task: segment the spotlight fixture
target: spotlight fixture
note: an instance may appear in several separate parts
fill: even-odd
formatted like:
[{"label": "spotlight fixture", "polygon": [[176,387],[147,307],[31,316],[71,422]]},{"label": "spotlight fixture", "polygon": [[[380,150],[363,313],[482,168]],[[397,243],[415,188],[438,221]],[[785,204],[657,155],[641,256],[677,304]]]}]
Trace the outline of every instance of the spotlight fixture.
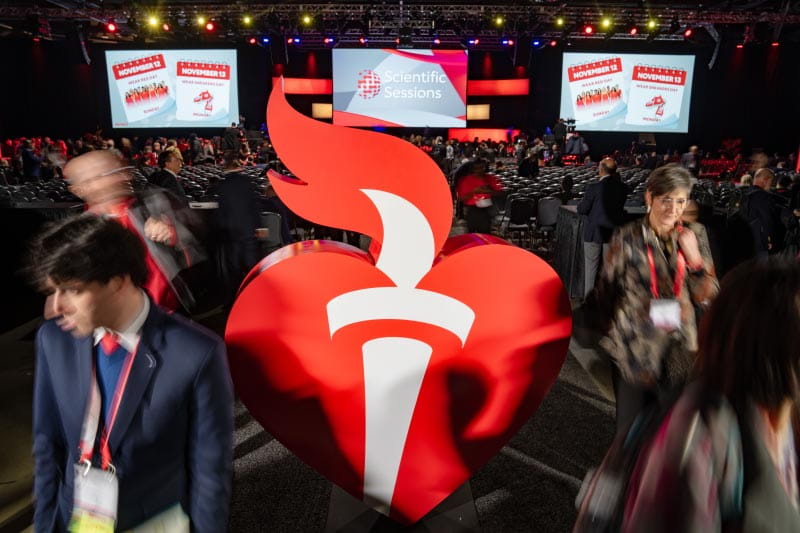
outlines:
[{"label": "spotlight fixture", "polygon": [[563,27],[565,23],[565,21],[564,17],[560,16],[556,18],[555,22],[555,26],[559,28]]},{"label": "spotlight fixture", "polygon": [[648,30],[652,31],[657,29],[658,25],[657,21],[654,19],[649,19],[647,23],[647,26]]},{"label": "spotlight fixture", "polygon": [[162,25],[162,30],[165,32],[169,32],[171,29],[171,27],[169,23],[165,22]]},{"label": "spotlight fixture", "polygon": [[312,24],[313,20],[312,16],[309,14],[305,14],[301,17],[301,21],[305,26],[309,26]]},{"label": "spotlight fixture", "polygon": [[212,21],[208,21],[205,25],[205,27],[206,31],[211,32],[213,32],[216,28],[216,26],[214,22]]},{"label": "spotlight fixture", "polygon": [[118,29],[114,19],[112,18],[110,19],[109,19],[106,25],[106,32],[109,33],[116,33]]},{"label": "spotlight fixture", "polygon": [[738,43],[737,45],[736,43],[736,48],[738,49],[742,49],[744,48],[744,44],[742,43]]},{"label": "spotlight fixture", "polygon": [[538,39],[533,39],[531,42],[531,46],[534,47],[539,47],[541,44],[541,40],[537,38]]},{"label": "spotlight fixture", "polygon": [[433,37],[432,44],[437,46],[441,44],[441,40],[439,36],[437,35],[436,35]]},{"label": "spotlight fixture", "polygon": [[557,40],[551,40],[549,44],[550,44],[551,47],[553,47],[557,46],[558,42]]},{"label": "spotlight fixture", "polygon": [[583,27],[583,33],[587,35],[592,35],[594,32],[594,27],[590,24],[585,24]]},{"label": "spotlight fixture", "polygon": [[608,17],[604,17],[601,21],[601,26],[604,31],[611,29],[612,25],[612,20]]},{"label": "spotlight fixture", "polygon": [[326,36],[323,40],[323,43],[327,46],[334,46],[338,40],[334,37],[329,35],[330,36]]},{"label": "spotlight fixture", "polygon": [[264,44],[269,44],[270,42],[270,38],[267,36],[262,36],[261,39],[261,43]]},{"label": "spotlight fixture", "polygon": [[514,40],[506,37],[503,37],[501,41],[501,44],[504,46],[513,46],[515,42]]},{"label": "spotlight fixture", "polygon": [[196,21],[199,26],[205,26],[206,22],[206,18],[205,17],[201,15],[196,18]]},{"label": "spotlight fixture", "polygon": [[464,40],[467,46],[477,46],[480,42],[479,38],[474,37],[470,37]]},{"label": "spotlight fixture", "polygon": [[242,19],[242,21],[245,26],[249,26],[252,22],[252,17],[249,15],[245,15]]},{"label": "spotlight fixture", "polygon": [[369,38],[363,35],[360,37],[359,38],[359,42],[361,45],[365,45],[368,44],[369,40]]},{"label": "spotlight fixture", "polygon": [[255,37],[249,37],[248,42],[251,45],[256,45],[258,41],[257,40]]},{"label": "spotlight fixture", "polygon": [[505,18],[501,15],[497,15],[496,17],[495,15],[494,22],[495,26],[499,27],[503,26],[505,22]]},{"label": "spotlight fixture", "polygon": [[152,15],[148,17],[148,25],[152,28],[158,27],[159,21],[158,17]]},{"label": "spotlight fixture", "polygon": [[693,29],[688,27],[684,30],[683,34],[684,38],[690,38],[693,34]]},{"label": "spotlight fixture", "polygon": [[772,47],[777,47],[781,44],[777,41],[773,41],[771,44]]}]

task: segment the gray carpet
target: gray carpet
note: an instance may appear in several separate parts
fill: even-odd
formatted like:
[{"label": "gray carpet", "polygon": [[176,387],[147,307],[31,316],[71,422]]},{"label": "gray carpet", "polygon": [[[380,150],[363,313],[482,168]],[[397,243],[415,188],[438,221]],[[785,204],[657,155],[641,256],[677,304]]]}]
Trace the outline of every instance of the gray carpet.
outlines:
[{"label": "gray carpet", "polygon": [[[470,480],[481,532],[566,532],[571,530],[575,517],[574,500],[586,471],[601,460],[613,437],[614,425],[614,408],[574,357],[569,354],[558,379],[536,413],[505,448]],[[236,412],[235,455],[235,472],[230,529],[235,532],[317,532],[325,529],[331,484],[302,462],[268,434],[249,415],[243,406],[238,405]]]}]

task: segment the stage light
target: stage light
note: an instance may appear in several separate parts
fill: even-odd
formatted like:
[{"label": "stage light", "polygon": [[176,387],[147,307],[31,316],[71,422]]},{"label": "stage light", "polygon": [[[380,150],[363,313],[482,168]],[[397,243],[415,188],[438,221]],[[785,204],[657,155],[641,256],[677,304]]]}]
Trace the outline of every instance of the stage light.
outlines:
[{"label": "stage light", "polygon": [[555,23],[556,27],[563,27],[565,23],[565,21],[563,17],[557,17]]},{"label": "stage light", "polygon": [[688,39],[689,38],[693,35],[693,31],[692,28],[686,28],[683,33],[684,37]]},{"label": "stage light", "polygon": [[495,17],[494,21],[495,25],[499,27],[503,25],[505,21],[504,17],[500,15],[499,15]]},{"label": "stage light", "polygon": [[364,36],[361,36],[359,39],[359,43],[363,45],[366,45],[369,41],[368,37]]},{"label": "stage light", "polygon": [[656,20],[654,19],[649,19],[647,25],[648,29],[652,31],[653,30],[657,28],[658,24]]},{"label": "stage light", "polygon": [[611,28],[612,22],[610,18],[606,17],[604,17],[601,22],[601,25],[604,30],[607,30]]},{"label": "stage light", "polygon": [[257,44],[257,40],[255,37],[251,37],[248,39],[248,43],[252,45],[256,45]]},{"label": "stage light", "polygon": [[109,19],[106,25],[106,29],[107,33],[114,33],[116,32],[118,28],[116,24],[115,23],[114,19]]},{"label": "stage light", "polygon": [[166,22],[162,24],[162,29],[164,32],[168,32],[171,30],[171,26],[167,23]]},{"label": "stage light", "polygon": [[153,28],[157,27],[159,23],[159,19],[155,16],[151,16],[149,17],[148,18],[148,25]]},{"label": "stage light", "polygon": [[247,26],[249,26],[252,22],[252,17],[248,15],[245,15],[242,20],[243,24]]},{"label": "stage light", "polygon": [[437,46],[441,44],[441,39],[437,36],[438,37],[434,37],[433,41],[432,41],[434,45],[438,45]]},{"label": "stage light", "polygon": [[501,44],[504,46],[512,46],[514,45],[514,41],[513,39],[505,38],[505,37],[501,40]]},{"label": "stage light", "polygon": [[771,43],[771,46],[773,47],[777,47],[781,44],[777,41],[775,41]]},{"label": "stage light", "polygon": [[629,34],[634,36],[638,34],[638,27],[636,26],[631,26],[628,32]]},{"label": "stage light", "polygon": [[468,46],[477,46],[480,42],[481,41],[477,38],[473,37],[468,37],[465,41]]},{"label": "stage light", "polygon": [[269,44],[270,42],[270,38],[267,36],[263,36],[261,39],[262,44]]},{"label": "stage light", "polygon": [[336,44],[336,38],[332,36],[326,36],[323,40],[324,44],[327,46],[332,46]]},{"label": "stage light", "polygon": [[738,43],[737,45],[736,43],[736,48],[739,49],[743,49],[744,45],[742,43]]},{"label": "stage light", "polygon": [[203,16],[198,16],[196,19],[197,24],[200,26],[204,26],[206,23],[206,18]]},{"label": "stage light", "polygon": [[550,42],[550,46],[553,47],[557,46],[558,42],[555,40],[551,40]]},{"label": "stage light", "polygon": [[307,26],[311,25],[312,21],[313,23],[313,18],[308,14],[304,14],[301,19],[302,23]]},{"label": "stage light", "polygon": [[592,25],[590,24],[586,24],[583,28],[583,33],[590,35],[594,33],[594,29]]},{"label": "stage light", "polygon": [[212,32],[214,31],[216,27],[213,21],[210,21],[205,24],[205,28],[208,32]]},{"label": "stage light", "polygon": [[531,41],[531,46],[536,47],[540,46],[541,42],[539,39],[535,39]]}]

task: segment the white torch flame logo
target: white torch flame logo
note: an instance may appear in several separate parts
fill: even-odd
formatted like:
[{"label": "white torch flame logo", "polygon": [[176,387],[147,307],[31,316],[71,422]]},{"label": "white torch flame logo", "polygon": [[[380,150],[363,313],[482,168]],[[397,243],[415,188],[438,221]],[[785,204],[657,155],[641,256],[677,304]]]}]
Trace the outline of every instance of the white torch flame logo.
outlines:
[{"label": "white torch flame logo", "polygon": [[[475,312],[462,302],[444,294],[415,288],[431,267],[435,256],[434,237],[430,225],[421,211],[406,199],[386,191],[362,189],[379,211],[384,230],[382,248],[376,266],[395,283],[396,287],[377,287],[353,291],[337,296],[326,305],[331,337],[342,327],[369,320],[392,319],[406,320],[438,326],[455,334],[464,345],[474,322]],[[365,390],[366,427],[364,469],[364,502],[383,513],[389,514],[402,456],[416,403],[432,352],[432,347],[418,339],[399,337],[384,337],[366,341],[362,347]]]}]

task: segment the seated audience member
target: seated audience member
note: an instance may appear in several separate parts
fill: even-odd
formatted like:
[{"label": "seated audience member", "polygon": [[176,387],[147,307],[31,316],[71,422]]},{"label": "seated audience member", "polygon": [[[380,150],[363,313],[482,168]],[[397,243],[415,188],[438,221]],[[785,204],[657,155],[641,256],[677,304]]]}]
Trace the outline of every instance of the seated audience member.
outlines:
[{"label": "seated audience member", "polygon": [[39,287],[51,292],[57,319],[45,322],[37,333],[33,420],[34,491],[34,527],[36,531],[120,531],[221,532],[227,529],[232,479],[233,394],[223,341],[214,334],[155,305],[143,289],[149,275],[142,239],[121,225],[106,218],[86,214],[62,220],[42,233],[33,246],[30,268]]},{"label": "seated audience member", "polygon": [[775,257],[743,263],[725,277],[718,297],[703,321],[698,358],[698,379],[685,390],[640,454],[628,486],[622,531],[653,533],[687,531],[705,532],[800,531],[797,436],[800,393],[800,297],[800,269],[797,262]]}]

